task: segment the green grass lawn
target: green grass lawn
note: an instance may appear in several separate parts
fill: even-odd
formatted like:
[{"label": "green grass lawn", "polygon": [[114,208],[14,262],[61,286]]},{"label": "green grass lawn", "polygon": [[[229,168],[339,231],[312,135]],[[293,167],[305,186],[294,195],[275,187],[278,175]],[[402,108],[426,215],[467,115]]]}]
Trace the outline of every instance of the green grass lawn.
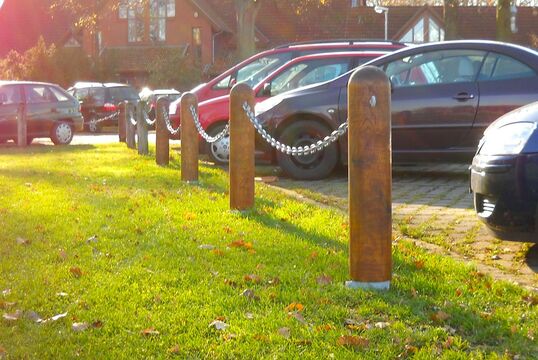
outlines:
[{"label": "green grass lawn", "polygon": [[[142,359],[149,358],[310,358],[429,359],[538,358],[538,312],[536,296],[508,283],[497,282],[450,258],[428,254],[406,241],[394,243],[394,276],[390,292],[347,290],[342,283],[348,279],[348,220],[338,212],[319,208],[289,198],[261,184],[257,184],[256,209],[246,213],[228,211],[227,174],[219,169],[202,166],[200,185],[181,184],[177,156],[169,167],[157,167],[151,157],[141,157],[122,145],[57,147],[33,146],[26,150],[0,147],[0,315],[0,357],[41,359],[88,358]],[[66,317],[37,324],[36,319],[46,319],[66,313]]]}]

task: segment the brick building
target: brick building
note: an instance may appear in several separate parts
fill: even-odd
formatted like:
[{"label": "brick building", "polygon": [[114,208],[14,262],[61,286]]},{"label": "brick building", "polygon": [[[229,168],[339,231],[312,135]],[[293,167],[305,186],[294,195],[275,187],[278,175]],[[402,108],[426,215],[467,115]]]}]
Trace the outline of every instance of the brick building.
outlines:
[{"label": "brick building", "polygon": [[[91,34],[77,29],[72,18],[66,14],[49,12],[50,0],[5,0],[0,12],[0,58],[12,49],[23,51],[34,45],[41,34],[47,42],[66,47],[79,48],[92,58],[113,59],[116,70],[115,79],[140,84],[148,77],[147,65],[155,58],[174,54],[183,56],[207,73],[214,73],[237,61],[233,56],[236,19],[233,0],[150,0],[148,5],[130,7],[126,6],[131,0],[125,0],[117,9],[104,8],[97,31]],[[294,14],[285,1],[263,1],[257,20],[256,41],[260,50],[283,43],[301,40],[348,38],[384,39],[385,14],[375,12],[374,8],[365,6],[362,0],[335,0],[331,7],[318,14],[314,12],[307,16]],[[444,39],[443,7],[421,6],[399,6],[389,8],[386,19],[388,38],[393,40],[419,43]],[[495,7],[460,7],[458,11],[458,29],[460,38],[495,39]],[[514,42],[529,46],[538,46],[538,8],[521,7],[517,9],[516,22],[517,31],[512,38]]]}]

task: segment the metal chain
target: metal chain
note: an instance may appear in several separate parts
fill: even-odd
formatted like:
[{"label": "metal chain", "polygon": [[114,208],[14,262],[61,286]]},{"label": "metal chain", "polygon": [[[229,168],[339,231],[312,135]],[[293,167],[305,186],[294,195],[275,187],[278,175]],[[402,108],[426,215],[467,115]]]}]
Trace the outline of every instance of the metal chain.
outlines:
[{"label": "metal chain", "polygon": [[133,107],[130,107],[128,117],[130,122],[132,126],[137,126],[137,121],[135,115],[134,117],[134,112],[132,108]]},{"label": "metal chain", "polygon": [[147,125],[152,126],[156,123],[156,117],[153,121],[149,118],[148,113],[145,112],[147,111],[143,111],[144,117],[147,124]]},{"label": "metal chain", "polygon": [[190,110],[192,114],[195,125],[200,135],[209,143],[214,143],[220,140],[229,133],[229,121],[226,126],[220,133],[213,137],[208,134],[207,133],[203,128],[201,124],[197,113],[195,107],[191,105]]},{"label": "metal chain", "polygon": [[102,118],[96,119],[91,119],[93,120],[86,122],[89,123],[93,123],[97,124],[102,122],[110,120],[119,115],[121,113],[118,111],[115,112],[109,115]]},{"label": "metal chain", "polygon": [[279,151],[288,155],[299,156],[313,154],[323,150],[335,142],[347,132],[348,126],[347,121],[343,123],[328,136],[309,146],[299,147],[294,147],[281,143],[271,136],[256,119],[255,115],[247,102],[244,102],[243,108],[252,124],[261,136],[265,140],[274,148]]},{"label": "metal chain", "polygon": [[171,135],[176,135],[178,134],[180,130],[180,126],[176,129],[173,128],[171,123],[168,110],[164,104],[162,106],[162,111],[166,126]]}]

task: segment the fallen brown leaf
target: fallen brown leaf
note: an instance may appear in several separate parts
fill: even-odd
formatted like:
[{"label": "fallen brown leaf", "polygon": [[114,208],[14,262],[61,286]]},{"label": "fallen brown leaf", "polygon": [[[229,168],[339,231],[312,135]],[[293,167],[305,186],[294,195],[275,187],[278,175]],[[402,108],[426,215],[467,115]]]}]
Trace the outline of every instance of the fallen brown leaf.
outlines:
[{"label": "fallen brown leaf", "polygon": [[275,277],[269,280],[268,281],[268,285],[270,285],[274,286],[280,284],[281,281],[280,280],[278,277]]},{"label": "fallen brown leaf", "polygon": [[7,309],[12,307],[16,305],[16,303],[14,302],[10,302],[0,301],[0,310],[7,310]]},{"label": "fallen brown leaf", "polygon": [[300,312],[304,310],[304,306],[300,303],[296,303],[294,302],[290,304],[284,309],[289,312],[293,311],[297,311]]},{"label": "fallen brown leaf", "polygon": [[527,295],[529,296],[525,296],[521,299],[526,302],[531,306],[533,306],[538,305],[538,296]]},{"label": "fallen brown leaf", "polygon": [[103,322],[101,320],[97,320],[95,321],[90,325],[94,328],[97,328],[98,329],[103,327]]},{"label": "fallen brown leaf", "polygon": [[58,255],[59,259],[63,260],[67,260],[68,256],[65,250],[61,249],[58,251]]},{"label": "fallen brown leaf", "polygon": [[450,315],[445,312],[441,311],[437,311],[437,312],[430,315],[431,320],[438,322],[442,322],[450,318]]},{"label": "fallen brown leaf", "polygon": [[301,323],[301,324],[306,325],[306,321],[304,317],[301,313],[297,312],[291,312],[287,315],[294,318]]},{"label": "fallen brown leaf", "polygon": [[0,358],[2,358],[6,356],[7,354],[7,350],[2,346],[0,346]]},{"label": "fallen brown leaf", "polygon": [[180,346],[177,344],[175,345],[169,349],[168,348],[168,353],[172,355],[178,355],[180,352]]},{"label": "fallen brown leaf", "polygon": [[224,256],[224,252],[222,250],[218,249],[213,249],[211,252],[217,256]]},{"label": "fallen brown leaf", "polygon": [[148,337],[152,336],[156,336],[160,335],[160,332],[156,330],[155,329],[154,327],[150,327],[150,328],[145,329],[141,331],[141,335],[144,336]]},{"label": "fallen brown leaf", "polygon": [[360,336],[344,335],[337,340],[337,344],[340,346],[344,346],[362,348],[367,347],[369,344],[369,340],[365,338]]},{"label": "fallen brown leaf", "polygon": [[425,262],[422,260],[416,260],[414,263],[415,267],[418,269],[423,269],[425,265]]},{"label": "fallen brown leaf", "polygon": [[447,349],[451,348],[454,342],[454,338],[455,337],[449,336],[445,342],[443,344],[443,348]]},{"label": "fallen brown leaf", "polygon": [[244,278],[245,281],[248,282],[256,283],[257,284],[261,282],[261,278],[257,275],[253,274],[247,274],[249,275],[245,275]]},{"label": "fallen brown leaf", "polygon": [[79,278],[83,275],[82,270],[78,267],[71,267],[69,271],[75,278]]},{"label": "fallen brown leaf", "polygon": [[224,279],[224,283],[229,286],[234,287],[234,288],[238,286],[238,285],[235,281],[228,279]]},{"label": "fallen brown leaf", "polygon": [[223,226],[223,231],[226,233],[230,234],[234,232],[233,231],[232,228],[231,228],[227,226],[225,226],[224,228]]},{"label": "fallen brown leaf", "polygon": [[315,250],[314,252],[312,252],[309,256],[310,259],[312,260],[316,259],[319,255]]}]

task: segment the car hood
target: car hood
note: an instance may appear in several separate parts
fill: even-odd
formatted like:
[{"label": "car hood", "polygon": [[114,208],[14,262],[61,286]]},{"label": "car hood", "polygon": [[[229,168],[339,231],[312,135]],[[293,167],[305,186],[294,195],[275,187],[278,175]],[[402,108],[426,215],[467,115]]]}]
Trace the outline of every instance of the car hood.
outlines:
[{"label": "car hood", "polygon": [[535,102],[516,109],[502,116],[496,120],[485,130],[485,134],[495,129],[498,129],[504,126],[512,123],[523,122],[533,122],[538,123],[538,102]]}]

